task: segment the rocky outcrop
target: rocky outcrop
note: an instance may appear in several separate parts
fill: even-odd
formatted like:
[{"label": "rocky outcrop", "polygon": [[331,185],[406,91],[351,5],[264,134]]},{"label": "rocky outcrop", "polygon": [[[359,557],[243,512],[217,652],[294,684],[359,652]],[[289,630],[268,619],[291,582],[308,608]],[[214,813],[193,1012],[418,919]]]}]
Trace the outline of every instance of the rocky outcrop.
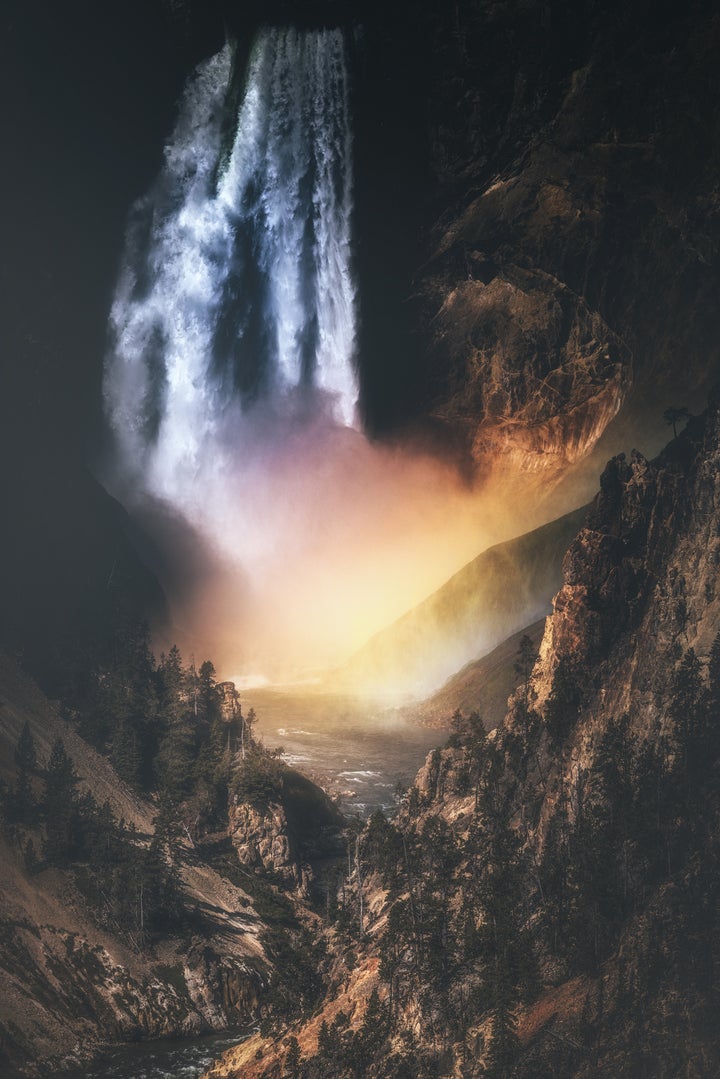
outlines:
[{"label": "rocky outcrop", "polygon": [[[542,472],[546,481],[561,476],[568,467],[587,455],[622,406],[631,383],[632,368],[629,350],[600,317],[565,286],[542,273],[507,269],[487,283],[469,278],[456,284],[445,297],[432,322],[432,356],[447,374],[447,398],[435,408],[434,415],[463,436],[477,465],[493,462],[496,467],[523,472]],[[469,273],[476,261],[468,256]]]},{"label": "rocky outcrop", "polygon": [[362,960],[359,965],[347,971],[341,961],[338,965],[341,972],[342,986],[337,995],[325,1001],[320,1009],[307,1023],[294,1027],[283,1036],[271,1040],[256,1033],[236,1047],[230,1050],[205,1073],[204,1079],[235,1079],[239,1076],[249,1079],[259,1079],[263,1076],[281,1076],[288,1050],[288,1038],[296,1035],[303,1057],[311,1056],[317,1052],[322,1024],[330,1025],[345,1017],[346,1030],[356,1031],[361,1027],[372,991],[378,987],[379,960],[374,956]]},{"label": "rocky outcrop", "polygon": [[[587,707],[622,712],[630,707],[647,727],[656,717],[649,686],[663,687],[682,651],[691,647],[705,660],[720,620],[720,598],[717,594],[717,567],[720,562],[718,470],[720,463],[718,411],[713,407],[706,417],[694,421],[653,463],[634,450],[629,460],[622,455],[610,461],[601,478],[601,489],[563,563],[563,585],[553,602],[553,616],[547,623],[533,684],[540,708],[546,702],[558,663],[564,659],[581,670],[596,672],[587,689]],[[596,697],[592,682],[600,678],[605,682],[602,697]],[[631,633],[633,642],[632,655],[626,642]]]},{"label": "rocky outcrop", "polygon": [[236,854],[241,864],[252,868],[259,867],[275,875],[287,885],[298,886],[304,881],[307,886],[309,867],[301,871],[291,844],[287,816],[283,806],[275,802],[270,802],[260,808],[246,802],[231,806],[229,813],[229,826]]},{"label": "rocky outcrop", "polygon": [[[1,963],[3,972],[2,1043],[0,1059],[7,1068],[25,1075],[39,1075],[61,1066],[80,1066],[101,1047],[109,1043],[168,1036],[194,1035],[245,1023],[257,1012],[263,982],[256,956],[252,962],[196,939],[187,950],[178,942],[157,954],[139,957],[81,922],[81,917],[55,908],[53,922],[38,924],[34,916],[44,892],[52,894],[52,882],[41,881],[36,894],[26,893],[27,907],[21,914],[11,900],[3,910]],[[4,904],[8,901],[8,884],[3,887]],[[12,856],[3,849],[4,865]],[[45,895],[45,914],[50,905]]]},{"label": "rocky outcrop", "polygon": [[232,681],[219,682],[217,687],[221,698],[221,710],[223,721],[229,723],[235,721],[240,714],[239,694],[237,692],[235,685]]},{"label": "rocky outcrop", "polygon": [[[301,896],[309,898],[314,874],[313,864],[338,852],[339,833],[345,823],[342,813],[323,790],[309,778],[276,760],[264,792],[242,798],[232,795],[228,811],[228,829],[238,860],[246,867],[264,871],[284,886],[298,891]],[[252,768],[252,756],[240,768]]]},{"label": "rocky outcrop", "polygon": [[[661,412],[679,393],[685,404],[699,405],[715,377],[719,325],[714,296],[720,283],[717,125],[719,89],[714,55],[719,27],[711,4],[667,7],[656,18],[647,16],[643,5],[626,5],[622,12],[582,2],[571,12],[476,0],[436,21],[437,60],[430,116],[441,207],[426,262],[415,281],[425,342],[431,413],[462,439],[481,475],[489,469],[541,471],[546,483],[587,455],[619,410],[636,426],[648,427],[659,449]],[[495,56],[510,47],[514,63],[499,66]]]}]

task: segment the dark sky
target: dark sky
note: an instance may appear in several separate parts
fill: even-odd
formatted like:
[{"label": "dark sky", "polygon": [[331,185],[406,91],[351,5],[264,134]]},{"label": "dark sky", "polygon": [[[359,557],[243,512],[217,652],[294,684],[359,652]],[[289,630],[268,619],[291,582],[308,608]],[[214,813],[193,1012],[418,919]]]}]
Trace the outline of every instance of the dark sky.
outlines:
[{"label": "dark sky", "polygon": [[25,3],[3,4],[2,25],[3,174],[2,332],[6,385],[13,386],[13,419],[44,425],[58,421],[70,437],[87,435],[96,400],[105,321],[127,206],[150,183],[162,150],[162,141],[187,62],[187,49],[153,4]]}]

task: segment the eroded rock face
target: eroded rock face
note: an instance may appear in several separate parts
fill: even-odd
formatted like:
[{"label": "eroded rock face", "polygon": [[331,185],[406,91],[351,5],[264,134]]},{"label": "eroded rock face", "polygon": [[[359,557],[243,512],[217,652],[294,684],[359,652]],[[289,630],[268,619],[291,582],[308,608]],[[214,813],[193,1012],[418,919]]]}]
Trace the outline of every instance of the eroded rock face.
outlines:
[{"label": "eroded rock face", "polygon": [[[549,480],[588,454],[620,409],[638,426],[654,424],[660,446],[659,415],[676,398],[699,408],[717,370],[720,317],[715,299],[720,283],[720,203],[718,199],[717,66],[712,58],[719,29],[708,5],[668,10],[652,26],[629,5],[624,13],[579,4],[573,14],[475,0],[437,31],[439,65],[431,110],[432,145],[444,210],[431,234],[427,261],[414,281],[424,339],[430,414],[463,436],[465,450],[479,472],[491,467],[539,471]],[[494,57],[510,41],[515,63],[502,71]]]},{"label": "eroded rock face", "polygon": [[240,713],[239,696],[236,690],[235,684],[231,681],[219,682],[217,687],[220,694],[221,712],[223,720],[227,723],[235,721]]},{"label": "eroded rock face", "polygon": [[540,273],[515,270],[485,282],[470,278],[451,289],[433,322],[433,352],[449,371],[447,399],[434,411],[436,416],[464,433],[476,464],[488,461],[522,470],[558,473],[587,454],[623,404],[631,381],[631,357],[627,347],[587,303],[560,283]]},{"label": "eroded rock face", "polygon": [[301,871],[293,851],[289,834],[287,815],[283,806],[278,803],[271,802],[264,806],[257,806],[247,803],[231,805],[229,811],[229,828],[234,848],[241,864],[250,868],[262,868],[280,877],[287,885],[295,886],[301,882]]},{"label": "eroded rock face", "polygon": [[[35,879],[33,888],[18,874],[4,845],[0,844],[5,870],[0,956],[3,984],[0,1012],[0,1069],[18,1067],[23,1075],[44,1075],[66,1066],[82,1066],[93,1053],[108,1043],[171,1036],[189,1036],[246,1023],[258,1012],[266,965],[251,924],[246,923],[244,934],[229,916],[222,925],[207,925],[207,938],[171,939],[141,954],[85,920],[81,902],[61,876],[50,871]],[[218,902],[218,894],[205,892],[203,899]]]},{"label": "eroded rock face", "polygon": [[[127,928],[123,931],[111,915],[89,904],[75,874],[38,864],[29,870],[20,852],[22,847],[3,830],[0,839],[0,1074],[46,1075],[69,1065],[82,1068],[99,1048],[112,1042],[220,1031],[252,1021],[271,971],[261,940],[263,928],[248,894],[198,857],[188,843],[176,863],[180,900],[188,916],[179,929],[142,945]],[[46,759],[56,738],[62,737],[83,791],[109,806],[116,818],[132,824],[140,835],[150,835],[157,808],[121,781],[109,763],[80,738],[15,663],[0,654],[0,771],[4,782],[14,781],[13,750],[25,721],[29,722],[41,759]],[[40,849],[40,836],[32,831],[35,850]]]},{"label": "eroded rock face", "polygon": [[[649,462],[635,450],[628,461],[622,455],[610,461],[601,479],[601,491],[563,562],[564,583],[554,600],[552,617],[548,620],[533,681],[540,705],[547,699],[557,664],[564,658],[583,671],[616,673],[616,678],[607,677],[608,686],[617,685],[617,709],[626,710],[632,701],[634,712],[647,727],[656,714],[646,686],[664,684],[681,653],[692,646],[701,658],[708,655],[720,613],[716,582],[720,555],[720,424],[716,407],[703,420],[693,421],[656,461]],[[621,645],[630,631],[634,636],[633,655]],[[602,706],[606,711],[612,687],[604,691]]]},{"label": "eroded rock face", "polygon": [[346,824],[344,817],[322,788],[300,773],[284,765],[277,772],[275,790],[242,802],[237,795],[232,796],[228,810],[230,837],[240,863],[246,867],[265,871],[289,888],[297,890],[302,896],[309,896],[314,876],[313,866],[316,861],[338,853],[339,830]]}]

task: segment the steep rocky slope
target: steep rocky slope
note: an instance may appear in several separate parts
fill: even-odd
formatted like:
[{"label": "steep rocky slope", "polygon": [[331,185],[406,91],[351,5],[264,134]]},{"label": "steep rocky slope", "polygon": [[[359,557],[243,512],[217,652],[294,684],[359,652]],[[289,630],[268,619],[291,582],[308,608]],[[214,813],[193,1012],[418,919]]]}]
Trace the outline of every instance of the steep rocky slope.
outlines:
[{"label": "steep rocky slope", "polygon": [[401,709],[402,714],[424,725],[446,729],[450,727],[453,714],[458,710],[466,714],[478,711],[487,730],[495,728],[506,716],[509,698],[522,680],[522,666],[519,657],[522,639],[527,638],[530,643],[525,662],[532,663],[538,652],[543,635],[545,623],[544,617],[509,637],[483,658],[469,663],[449,679],[436,693],[422,701]]},{"label": "steep rocky slope", "polygon": [[[197,826],[198,809],[169,802],[167,791],[143,794],[123,781],[110,763],[77,734],[77,716],[58,702],[50,702],[12,659],[0,655],[0,976],[4,988],[0,1005],[0,1069],[4,1074],[38,1075],[71,1064],[81,1066],[103,1046],[118,1042],[239,1028],[283,1008],[289,979],[295,1001],[314,988],[315,957],[301,955],[317,917],[312,908],[317,863],[335,854],[343,817],[320,788],[262,749],[247,729],[242,752],[228,747],[224,760],[236,778],[226,828],[209,833]],[[222,684],[224,724],[240,717],[234,686]],[[68,795],[50,803],[51,789],[57,793],[58,760]],[[32,760],[23,771],[21,747],[32,736]],[[61,855],[52,845],[68,837],[70,846]],[[63,770],[60,740],[69,761]]]},{"label": "steep rocky slope", "polygon": [[510,541],[487,549],[428,598],[378,634],[331,676],[331,685],[370,694],[416,696],[433,691],[468,662],[473,661],[549,610],[550,600],[560,583],[562,558],[585,513],[584,507]]},{"label": "steep rocky slope", "polygon": [[[35,828],[23,828],[21,837],[6,825],[0,841],[2,929],[0,936],[0,965],[3,987],[0,1009],[0,1059],[8,1074],[20,1066],[25,1074],[42,1074],[64,1062],[83,1063],[102,1043],[218,1029],[248,1022],[256,1012],[269,967],[260,938],[263,928],[248,894],[202,861],[188,844],[181,853],[178,867],[183,905],[193,914],[194,924],[184,936],[169,936],[149,949],[138,949],[110,920],[99,918],[74,876],[23,856],[23,842],[33,838],[37,858],[41,847]],[[54,740],[61,736],[80,781],[80,791],[92,793],[99,805],[107,802],[116,818],[135,828],[141,842],[152,834],[157,807],[123,784],[110,765],[79,738],[37,688],[5,657],[0,659],[0,769],[9,788],[15,780],[13,751],[25,721],[30,724],[40,761],[47,760]]]},{"label": "steep rocky slope", "polygon": [[[620,410],[636,431],[646,427],[659,447],[661,411],[679,397],[692,407],[700,403],[717,370],[719,251],[717,104],[720,96],[715,58],[719,28],[713,4],[631,5],[490,3],[478,0],[439,17],[433,75],[436,92],[430,106],[433,155],[439,178],[441,208],[427,261],[416,280],[421,321],[428,339],[428,383],[436,393],[433,414],[459,436],[479,470],[542,472],[546,485],[585,457]],[[509,51],[513,63],[496,62]]]},{"label": "steep rocky slope", "polygon": [[305,899],[310,899],[314,876],[312,863],[338,853],[338,833],[345,822],[343,815],[325,792],[309,779],[294,769],[283,767],[278,779],[276,789],[258,799],[246,800],[233,796],[229,811],[228,831],[240,864],[252,868],[258,867],[272,874],[292,889],[299,890]]},{"label": "steep rocky slope", "polygon": [[720,876],[715,838],[720,814],[720,596],[716,590],[720,527],[720,401],[654,460],[614,458],[603,473],[601,489],[565,559],[563,579],[532,676],[517,691],[504,723],[488,737],[473,721],[461,720],[447,747],[430,755],[393,826],[375,817],[358,843],[346,914],[327,935],[336,961],[334,989],[313,1020],[228,1055],[209,1073],[214,1077],[276,1077],[289,1068],[305,1076],[425,1076],[564,1077],[711,1076],[720,1064],[714,1005],[720,932],[717,901]]}]

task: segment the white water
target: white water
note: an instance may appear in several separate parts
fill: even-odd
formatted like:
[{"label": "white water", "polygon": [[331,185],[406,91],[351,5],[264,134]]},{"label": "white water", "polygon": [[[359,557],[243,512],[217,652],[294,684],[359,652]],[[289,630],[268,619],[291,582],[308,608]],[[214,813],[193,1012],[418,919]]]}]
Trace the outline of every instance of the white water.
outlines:
[{"label": "white water", "polygon": [[164,167],[151,193],[136,205],[128,230],[124,258],[110,318],[111,344],[105,375],[106,408],[116,440],[120,471],[127,476],[141,474],[145,490],[191,512],[198,504],[193,480],[204,481],[204,462],[211,456],[215,474],[235,463],[233,452],[252,401],[261,398],[285,419],[309,408],[349,427],[354,422],[357,398],[355,368],[355,290],[350,265],[352,194],[351,139],[343,39],[340,31],[297,32],[291,28],[262,30],[254,46],[237,116],[227,116],[233,88],[234,53],[230,45],[199,67],[186,88],[177,122],[165,150]]},{"label": "white water", "polygon": [[154,567],[170,598],[173,637],[187,650],[199,649],[239,678],[292,680],[315,676],[318,668],[340,662],[375,632],[421,600],[490,541],[505,537],[502,528],[465,486],[453,466],[412,448],[384,447],[369,442],[356,424],[358,391],[356,367],[356,289],[352,271],[352,144],[343,37],[339,30],[303,32],[274,28],[259,33],[241,85],[231,45],[199,67],[188,82],[155,185],[132,209],[111,316],[103,393],[115,451],[103,478],[149,533],[160,552]]}]

